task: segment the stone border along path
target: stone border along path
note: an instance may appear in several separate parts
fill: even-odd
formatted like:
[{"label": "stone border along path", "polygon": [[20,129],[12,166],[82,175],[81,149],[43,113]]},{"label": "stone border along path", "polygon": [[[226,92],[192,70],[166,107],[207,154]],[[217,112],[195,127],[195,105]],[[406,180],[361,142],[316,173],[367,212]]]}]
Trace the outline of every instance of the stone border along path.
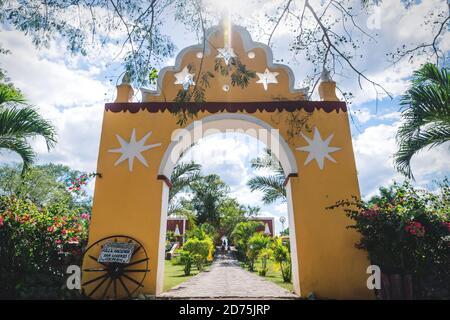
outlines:
[{"label": "stone border along path", "polygon": [[267,299],[299,299],[299,296],[255,274],[249,272],[240,267],[236,259],[233,258],[231,254],[219,254],[209,269],[209,270],[202,272],[183,283],[159,295],[157,298],[164,299],[218,299],[223,298],[227,299],[236,298],[254,299],[258,298]]}]

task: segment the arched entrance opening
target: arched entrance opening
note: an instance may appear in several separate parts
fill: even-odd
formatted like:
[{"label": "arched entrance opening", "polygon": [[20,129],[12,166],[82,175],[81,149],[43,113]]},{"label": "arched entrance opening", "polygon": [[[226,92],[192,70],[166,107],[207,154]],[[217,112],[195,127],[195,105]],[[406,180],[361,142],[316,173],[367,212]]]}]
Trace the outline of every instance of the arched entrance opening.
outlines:
[{"label": "arched entrance opening", "polygon": [[297,248],[295,229],[295,224],[292,201],[290,179],[298,176],[298,170],[294,155],[286,142],[277,129],[273,128],[267,123],[255,117],[246,114],[222,113],[221,114],[211,115],[204,118],[200,121],[195,121],[185,128],[175,131],[172,136],[172,142],[166,150],[162,159],[159,169],[158,176],[166,181],[163,187],[159,247],[157,283],[157,295],[163,291],[164,275],[164,265],[166,241],[166,230],[168,214],[168,201],[170,186],[171,184],[169,179],[176,164],[180,158],[186,151],[203,138],[221,133],[233,133],[244,134],[258,140],[265,145],[280,162],[286,177],[285,182],[289,231],[289,236],[292,264],[292,280],[295,294],[300,295],[300,287],[298,271]]}]

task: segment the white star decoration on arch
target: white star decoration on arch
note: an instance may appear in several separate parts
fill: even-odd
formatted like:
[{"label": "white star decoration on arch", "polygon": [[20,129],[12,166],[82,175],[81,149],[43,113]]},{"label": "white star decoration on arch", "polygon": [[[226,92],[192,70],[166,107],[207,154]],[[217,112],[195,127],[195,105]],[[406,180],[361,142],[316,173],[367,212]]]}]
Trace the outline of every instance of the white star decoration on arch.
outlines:
[{"label": "white star decoration on arch", "polygon": [[185,66],[182,71],[174,74],[176,81],[175,80],[174,84],[180,84],[183,86],[183,90],[187,90],[188,89],[190,85],[195,85],[194,78],[194,74],[189,73],[187,66]]},{"label": "white star decoration on arch", "polygon": [[266,92],[268,88],[268,84],[273,83],[275,84],[279,82],[277,81],[276,77],[277,77],[279,73],[277,72],[271,72],[266,68],[264,73],[259,73],[257,72],[256,74],[259,78],[260,79],[255,82],[258,83],[262,83],[265,91],[266,89]]},{"label": "white star decoration on arch", "polygon": [[338,147],[330,147],[329,144],[335,134],[331,134],[327,139],[323,140],[322,139],[319,131],[316,126],[314,129],[314,136],[312,140],[310,139],[302,133],[301,134],[308,143],[308,145],[303,147],[296,148],[296,150],[307,152],[309,153],[304,163],[305,166],[311,161],[315,159],[321,171],[323,170],[324,164],[324,159],[326,158],[335,163],[337,162],[332,156],[331,158],[330,153],[335,152],[342,149]]},{"label": "white star decoration on arch", "polygon": [[226,65],[228,65],[231,59],[236,57],[236,55],[233,48],[228,46],[223,47],[225,48],[219,48],[217,49],[219,53],[216,57],[217,58],[223,58]]},{"label": "white star decoration on arch", "polygon": [[121,148],[111,149],[107,152],[116,153],[122,153],[118,160],[114,164],[115,167],[124,161],[128,159],[128,168],[131,173],[133,169],[134,158],[136,158],[146,167],[148,167],[148,164],[146,160],[142,155],[142,151],[143,152],[162,145],[159,143],[149,145],[145,145],[146,140],[151,136],[152,132],[148,132],[143,138],[136,142],[136,131],[137,130],[133,129],[129,143],[117,134],[116,133],[116,137],[120,144]]}]

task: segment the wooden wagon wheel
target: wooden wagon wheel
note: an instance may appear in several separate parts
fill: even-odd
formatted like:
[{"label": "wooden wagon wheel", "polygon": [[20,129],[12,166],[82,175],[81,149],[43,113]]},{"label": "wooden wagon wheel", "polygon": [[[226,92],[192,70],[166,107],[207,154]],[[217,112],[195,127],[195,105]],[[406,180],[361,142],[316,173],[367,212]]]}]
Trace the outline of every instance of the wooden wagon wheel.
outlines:
[{"label": "wooden wagon wheel", "polygon": [[[143,245],[138,241],[132,237],[121,235],[113,235],[97,241],[87,248],[84,253],[83,261],[85,261],[86,268],[82,269],[83,275],[83,279],[88,279],[82,285],[82,291],[84,295],[90,298],[103,299],[119,299],[132,298],[136,291],[141,287],[146,275],[149,271],[148,264],[149,259]],[[103,248],[112,243],[126,243],[131,244],[134,249],[130,259],[128,263],[112,262],[99,262],[100,253]]]}]

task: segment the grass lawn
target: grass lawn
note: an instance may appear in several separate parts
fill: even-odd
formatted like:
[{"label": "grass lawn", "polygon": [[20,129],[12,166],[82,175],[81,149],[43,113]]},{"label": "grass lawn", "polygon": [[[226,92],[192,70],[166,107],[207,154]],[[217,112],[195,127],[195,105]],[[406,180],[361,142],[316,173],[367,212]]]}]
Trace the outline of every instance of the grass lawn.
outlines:
[{"label": "grass lawn", "polygon": [[[293,292],[293,284],[291,283],[287,283],[283,282],[282,276],[278,266],[272,261],[268,261],[268,271],[265,277],[263,277],[263,278],[276,284],[286,289],[291,292]],[[255,270],[259,270],[261,263],[258,261],[255,265]],[[257,271],[255,271],[255,274],[259,275]]]},{"label": "grass lawn", "polygon": [[[184,265],[173,265],[171,260],[165,260],[164,281],[164,291],[167,291],[172,288],[188,280],[197,274],[198,274],[198,269],[194,266],[192,266],[191,271],[191,276],[184,276]],[[204,268],[207,269],[207,267]]]}]

